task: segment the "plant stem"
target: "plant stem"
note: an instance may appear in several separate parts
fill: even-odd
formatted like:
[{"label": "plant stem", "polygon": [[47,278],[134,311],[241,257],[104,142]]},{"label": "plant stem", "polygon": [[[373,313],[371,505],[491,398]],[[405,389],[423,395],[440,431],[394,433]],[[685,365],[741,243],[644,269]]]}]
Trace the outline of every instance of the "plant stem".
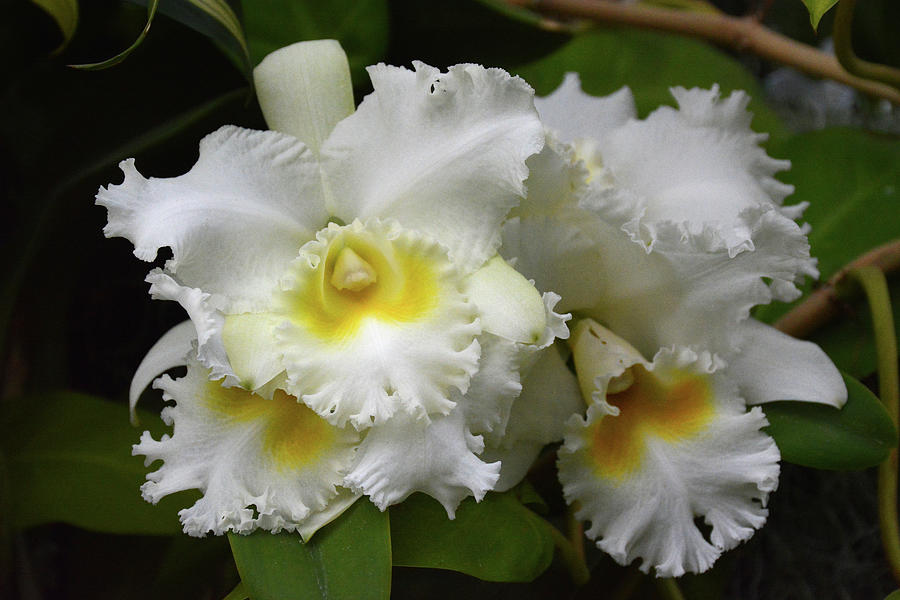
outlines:
[{"label": "plant stem", "polygon": [[[851,269],[848,273],[848,278],[862,287],[868,301],[872,317],[878,360],[879,391],[882,401],[896,428],[898,427],[898,405],[900,401],[900,376],[898,372],[898,352],[889,293],[884,272],[875,266],[869,265]],[[883,547],[895,579],[900,585],[900,525],[898,521],[898,454],[896,446],[886,460],[879,465],[878,476],[878,499],[879,521]]]},{"label": "plant stem", "polygon": [[852,46],[852,23],[856,0],[841,0],[838,4],[835,18],[833,34],[835,56],[846,71],[854,75],[870,80],[883,82],[896,88],[900,89],[900,70],[887,65],[874,63],[860,59],[855,53]]},{"label": "plant stem", "polygon": [[587,567],[584,559],[583,548],[580,544],[573,544],[555,527],[548,524],[548,527],[554,540],[554,544],[573,581],[579,588],[588,582],[590,578],[590,573]]},{"label": "plant stem", "polygon": [[812,293],[803,301],[773,324],[780,331],[799,338],[805,338],[841,314],[841,299],[836,287],[852,269],[869,265],[876,267],[886,273],[900,270],[900,240],[894,240],[862,255],[841,269],[821,287]]},{"label": "plant stem", "polygon": [[768,29],[752,17],[734,17],[723,14],[697,13],[601,0],[505,0],[510,4],[560,16],[582,18],[604,23],[628,25],[633,27],[675,33],[703,39],[744,52],[750,52],[766,59],[792,67],[813,76],[831,79],[847,85],[869,95],[885,99],[900,105],[900,91],[889,85],[853,75],[844,70],[836,58],[814,48]]}]

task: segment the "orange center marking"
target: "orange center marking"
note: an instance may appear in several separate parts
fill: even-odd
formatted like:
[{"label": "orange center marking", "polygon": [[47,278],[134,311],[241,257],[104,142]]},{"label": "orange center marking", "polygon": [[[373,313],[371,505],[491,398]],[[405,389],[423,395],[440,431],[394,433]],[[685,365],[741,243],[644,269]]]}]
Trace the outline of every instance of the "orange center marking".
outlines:
[{"label": "orange center marking", "polygon": [[691,374],[678,376],[670,381],[661,381],[656,374],[649,372],[639,364],[631,368],[635,382],[624,391],[607,396],[607,402],[620,409],[619,416],[604,416],[586,430],[589,450],[597,475],[620,479],[639,468],[645,451],[647,435],[672,442],[687,438],[703,429],[713,415],[710,386],[704,377]]}]

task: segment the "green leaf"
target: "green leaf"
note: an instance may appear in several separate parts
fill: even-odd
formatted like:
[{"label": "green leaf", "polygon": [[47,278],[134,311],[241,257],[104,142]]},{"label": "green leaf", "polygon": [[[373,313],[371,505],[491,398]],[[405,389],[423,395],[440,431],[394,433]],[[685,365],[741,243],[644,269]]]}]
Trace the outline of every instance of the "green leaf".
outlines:
[{"label": "green leaf", "polygon": [[421,567],[454,570],[488,581],[513,582],[527,582],[533,580],[547,568],[552,560],[554,547],[548,523],[521,505],[512,494],[489,493],[480,504],[468,497],[460,506],[453,521],[449,520],[443,507],[435,500],[422,494],[415,494],[402,503],[390,508],[393,561],[394,566]]},{"label": "green leaf", "polygon": [[238,583],[237,586],[222,600],[246,600],[250,598],[249,594],[246,591],[242,583]]},{"label": "green leaf", "polygon": [[339,41],[347,54],[352,74],[355,81],[365,77],[364,68],[381,60],[386,52],[388,37],[388,12],[386,0],[333,0],[327,3],[316,0],[270,0],[266,2],[242,0],[244,20],[252,63],[256,65],[270,52],[298,41],[320,39],[335,39]]},{"label": "green leaf", "polygon": [[75,64],[68,65],[72,68],[83,70],[92,71],[105,69],[117,65],[123,61],[135,50],[139,47],[147,35],[153,22],[158,6],[160,0],[150,0],[148,4],[147,13],[147,20],[145,26],[136,39],[128,48],[116,55],[103,61],[93,63]]},{"label": "green leaf", "polygon": [[848,399],[841,411],[826,405],[791,401],[767,403],[762,406],[770,424],[766,430],[775,440],[785,461],[814,468],[837,470],[862,469],[877,465],[886,459],[891,449],[897,446],[897,432],[881,402],[861,383],[849,376],[843,375],[848,391]]},{"label": "green leaf", "polygon": [[[796,135],[774,148],[774,154],[790,159],[793,167],[780,178],[796,187],[789,203],[809,202],[803,217],[811,226],[809,237],[812,255],[817,257],[821,280],[826,280],[858,256],[880,245],[900,237],[900,221],[897,217],[900,200],[900,146],[893,139],[875,136],[858,130],[836,128]],[[811,339],[822,347],[839,368],[857,377],[864,377],[875,370],[874,342],[864,302],[859,302],[857,315],[848,315],[819,332]],[[792,306],[777,303],[756,310],[755,317],[771,323]],[[894,302],[895,325],[900,336],[900,302]],[[892,297],[900,299],[900,280],[891,284]]]},{"label": "green leaf", "polygon": [[900,600],[900,589],[899,589],[892,592],[887,596],[886,596],[884,600]]},{"label": "green leaf", "polygon": [[79,13],[77,0],[32,0],[33,3],[40,7],[52,17],[57,24],[63,36],[62,42],[55,52],[59,52],[69,43],[73,36],[77,27]]},{"label": "green leaf", "polygon": [[380,511],[366,499],[361,499],[336,520],[319,531],[307,544],[303,544],[299,534],[274,534],[264,531],[258,531],[248,535],[229,534],[229,540],[244,590],[255,600],[347,600],[388,598],[390,594],[391,568],[391,547],[388,515]]},{"label": "green leaf", "polygon": [[[0,442],[7,461],[11,509],[6,513],[13,527],[23,528],[49,522],[61,521],[87,529],[110,533],[162,535],[176,534],[180,531],[176,510],[192,503],[196,495],[184,492],[170,496],[154,506],[142,500],[139,489],[149,469],[144,467],[142,457],[131,456],[131,445],[139,440],[139,431],[130,427],[127,407],[82,394],[62,392],[9,401],[13,412],[0,420],[4,433]],[[144,423],[158,422],[155,432],[162,429],[161,422],[148,413],[142,417]]]},{"label": "green leaf", "polygon": [[838,0],[802,0],[810,15],[810,22],[813,29],[816,30],[820,21],[824,14],[838,2]]},{"label": "green leaf", "polygon": [[662,104],[675,104],[668,88],[675,86],[708,88],[718,82],[723,96],[734,90],[745,90],[752,96],[749,108],[754,114],[753,129],[769,133],[772,139],[784,138],[787,133],[780,121],[764,102],[764,95],[755,78],[738,62],[707,44],[678,36],[631,30],[608,30],[588,33],[574,37],[571,42],[542,59],[517,69],[518,73],[535,88],[538,95],[546,96],[559,85],[566,71],[578,71],[585,92],[597,96],[610,94],[626,84],[633,90],[639,114],[644,116]]}]

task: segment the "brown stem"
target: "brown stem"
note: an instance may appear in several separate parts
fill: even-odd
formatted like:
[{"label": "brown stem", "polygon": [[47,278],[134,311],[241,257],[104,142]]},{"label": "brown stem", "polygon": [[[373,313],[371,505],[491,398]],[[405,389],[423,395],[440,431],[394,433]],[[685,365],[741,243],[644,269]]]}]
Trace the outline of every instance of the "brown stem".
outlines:
[{"label": "brown stem", "polygon": [[852,48],[852,24],[856,0],[841,0],[838,5],[835,18],[833,36],[836,58],[849,73],[870,80],[883,82],[896,88],[900,88],[900,70],[887,65],[869,62],[858,57]]},{"label": "brown stem", "polygon": [[638,28],[677,33],[706,40],[744,52],[750,52],[763,58],[789,66],[816,77],[831,79],[852,87],[866,94],[886,99],[900,105],[900,91],[888,85],[853,75],[844,70],[836,58],[764,27],[754,17],[734,17],[722,14],[695,13],[601,0],[506,0],[510,5],[521,6],[563,17],[583,18],[598,22],[627,25]]},{"label": "brown stem", "polygon": [[900,240],[895,240],[870,251],[856,259],[841,269],[823,285],[774,324],[777,329],[795,337],[804,338],[839,315],[841,311],[840,298],[836,291],[836,286],[847,274],[851,269],[869,265],[876,266],[886,273],[900,269]]}]

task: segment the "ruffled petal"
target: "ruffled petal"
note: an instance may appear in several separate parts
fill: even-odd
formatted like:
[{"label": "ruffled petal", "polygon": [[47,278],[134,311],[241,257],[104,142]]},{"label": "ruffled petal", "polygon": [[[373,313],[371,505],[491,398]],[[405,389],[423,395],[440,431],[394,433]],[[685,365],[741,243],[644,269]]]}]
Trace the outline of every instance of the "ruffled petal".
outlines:
[{"label": "ruffled petal", "polygon": [[547,97],[535,97],[535,105],[544,124],[554,130],[563,141],[572,143],[585,138],[599,140],[611,131],[623,125],[628,121],[637,117],[633,94],[627,86],[607,96],[601,97],[590,96],[582,91],[579,75],[573,72],[567,72],[561,85]]},{"label": "ruffled petal", "polygon": [[[468,301],[462,290],[463,276],[448,259],[444,249],[431,240],[391,223],[356,221],[342,228],[333,224],[303,248],[278,298],[278,312],[287,322],[276,332],[288,377],[288,390],[333,424],[342,426],[349,421],[359,429],[382,423],[400,411],[426,422],[431,415],[449,413],[455,403],[451,398],[453,389],[464,393],[478,368],[480,327],[475,306]],[[345,279],[366,286],[356,289],[337,289]]]},{"label": "ruffled petal", "polygon": [[253,71],[254,84],[260,106],[270,129],[293,135],[317,153],[336,123],[353,113],[354,105],[352,85],[348,61],[345,53],[336,40],[315,40],[296,43],[279,49],[267,55]]},{"label": "ruffled petal", "polygon": [[465,424],[461,410],[454,410],[450,415],[435,417],[427,424],[400,413],[387,423],[370,429],[360,447],[356,464],[346,478],[345,485],[368,495],[374,504],[383,510],[388,506],[400,502],[417,490],[436,498],[445,508],[450,519],[455,518],[455,509],[464,498],[472,494],[479,502],[495,484],[499,476],[500,462],[486,464],[477,457],[483,449],[482,437],[471,435]]},{"label": "ruffled petal", "polygon": [[355,218],[395,218],[405,227],[429,234],[448,248],[452,259],[466,270],[476,269],[494,254],[499,243],[499,227],[504,217],[524,193],[525,160],[543,146],[542,128],[533,105],[533,91],[525,82],[498,69],[488,69],[475,65],[456,65],[447,74],[416,61],[415,71],[382,65],[368,67],[375,91],[365,98],[355,113],[337,125],[321,151],[333,199],[332,213],[348,223]]},{"label": "ruffled petal", "polygon": [[146,387],[158,376],[169,369],[186,364],[188,355],[193,351],[193,345],[197,338],[196,329],[192,321],[188,320],[173,327],[159,339],[143,358],[132,379],[129,391],[129,404],[131,423],[137,425],[135,409],[140,396]]},{"label": "ruffled petal", "polygon": [[339,487],[354,458],[358,435],[355,431],[334,428],[294,398],[280,392],[269,400],[237,388],[226,388],[208,378],[208,372],[192,360],[185,378],[174,380],[165,375],[154,384],[163,390],[165,399],[176,402],[162,411],[163,420],[174,427],[172,436],[164,435],[158,442],[146,431],[133,449],[134,454],[144,455],[146,465],[162,459],[162,467],[146,476],[148,480],[141,488],[144,498],[152,503],[169,494],[188,489],[199,489],[204,495],[194,505],[179,512],[185,533],[196,536],[229,531],[244,533],[260,528],[276,532],[282,530],[295,531],[302,527],[311,536],[307,521],[341,495]]},{"label": "ruffled petal", "polygon": [[789,168],[789,161],[771,159],[758,144],[768,136],[754,133],[749,127],[750,115],[745,109],[749,99],[742,91],[719,101],[718,86],[710,90],[686,90],[675,87],[672,92],[679,104],[679,110],[663,106],[642,121],[633,120],[596,141],[611,187],[606,185],[606,203],[622,216],[623,223],[638,241],[652,249],[662,226],[676,227],[683,237],[712,231],[718,243],[732,256],[756,246],[743,215],[750,209],[773,209],[787,221],[798,215],[794,207],[783,213],[780,204],[793,188],[774,179],[775,173]]},{"label": "ruffled petal", "polygon": [[134,243],[136,257],[149,261],[155,258],[160,247],[169,246],[174,257],[166,263],[166,269],[186,285],[227,298],[231,311],[240,312],[264,308],[284,271],[297,254],[299,247],[327,222],[328,216],[324,209],[318,165],[312,153],[295,138],[275,132],[246,130],[227,125],[201,141],[198,163],[184,176],[166,179],[145,179],[135,168],[133,158],[119,164],[126,175],[123,183],[99,189],[97,203],[107,207],[109,222],[103,232],[109,237],[124,236]]},{"label": "ruffled petal", "polygon": [[[622,565],[642,558],[641,570],[663,577],[679,576],[686,572],[700,573],[710,568],[721,552],[749,538],[765,522],[767,497],[777,486],[780,454],[773,440],[760,430],[768,423],[758,407],[748,412],[735,387],[712,356],[682,348],[660,350],[652,363],[637,362],[612,380],[611,376],[603,386],[614,380],[621,391],[610,395],[602,388],[602,401],[590,405],[586,418],[572,417],[559,460],[559,472],[567,502],[580,505],[575,517],[592,523],[585,533]],[[694,523],[701,516],[711,531],[705,536]],[[627,374],[631,384],[621,378]]]},{"label": "ruffled petal", "polygon": [[841,408],[847,400],[847,389],[839,372],[830,359],[816,344],[796,339],[753,319],[749,319],[741,326],[742,340],[742,349],[729,360],[729,374],[739,387],[748,404],[754,404],[782,400],[790,400],[821,403]]},{"label": "ruffled petal", "polygon": [[144,280],[151,284],[149,292],[154,299],[172,300],[178,302],[186,311],[195,329],[199,362],[211,370],[211,378],[216,379],[225,378],[225,385],[230,386],[239,384],[228,359],[222,335],[226,316],[216,307],[220,300],[200,290],[182,285],[162,270],[154,269]]}]

